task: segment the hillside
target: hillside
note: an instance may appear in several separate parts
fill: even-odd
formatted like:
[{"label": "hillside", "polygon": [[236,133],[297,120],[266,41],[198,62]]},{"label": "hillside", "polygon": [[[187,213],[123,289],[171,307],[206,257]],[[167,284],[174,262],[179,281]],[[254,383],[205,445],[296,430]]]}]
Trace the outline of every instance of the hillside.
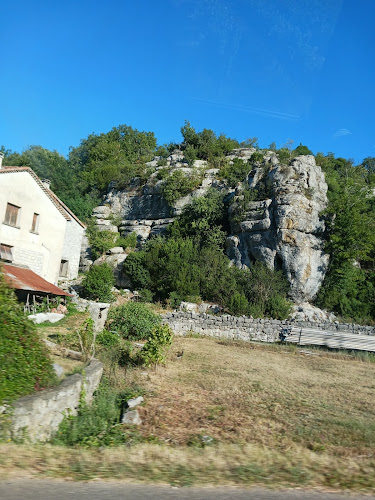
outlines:
[{"label": "hillside", "polygon": [[[375,245],[374,216],[374,158],[366,158],[361,165],[354,166],[352,161],[320,153],[314,155],[305,145],[292,149],[292,142],[278,150],[274,143],[265,149],[259,148],[256,137],[242,143],[207,129],[197,132],[187,121],[181,129],[182,143],[158,146],[153,132],[140,132],[127,126],[120,126],[105,134],[91,135],[72,150],[68,159],[37,146],[21,154],[8,152],[7,164],[30,164],[39,175],[51,177],[53,190],[81,216],[93,215],[101,235],[90,240],[91,251],[86,252],[84,264],[85,269],[112,247],[124,247],[106,258],[114,268],[118,286],[131,286],[145,291],[145,295],[154,299],[176,303],[181,300],[214,300],[235,314],[270,315],[283,318],[289,313],[286,296],[296,302],[311,301],[346,318],[361,322],[371,322],[375,316],[373,302],[375,279],[373,258]],[[129,238],[137,237],[135,252],[130,252]],[[254,283],[263,284],[254,292]],[[266,282],[268,288],[259,298]],[[238,270],[228,267],[230,261]]]}]

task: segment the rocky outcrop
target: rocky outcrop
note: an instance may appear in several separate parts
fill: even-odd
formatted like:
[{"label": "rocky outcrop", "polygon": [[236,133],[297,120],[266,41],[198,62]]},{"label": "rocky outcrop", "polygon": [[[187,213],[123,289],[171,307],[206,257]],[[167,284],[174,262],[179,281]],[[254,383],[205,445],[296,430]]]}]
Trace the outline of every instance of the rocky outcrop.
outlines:
[{"label": "rocky outcrop", "polygon": [[[280,163],[275,153],[268,151],[261,152],[264,157],[257,162],[251,160],[256,149],[243,148],[232,151],[226,158],[230,164],[236,157],[249,164],[249,173],[246,181],[231,190],[218,175],[219,169],[208,169],[206,162],[196,161],[193,168],[189,167],[180,151],[176,151],[165,160],[157,157],[146,165],[151,169],[146,185],[140,186],[139,180],[134,179],[129,188],[119,191],[113,188],[106,196],[102,205],[93,210],[100,228],[120,232],[123,237],[135,231],[139,246],[155,235],[164,234],[168,226],[187,204],[196,197],[204,195],[210,187],[219,189],[227,195],[228,211],[231,233],[227,240],[227,254],[237,267],[250,267],[255,260],[260,260],[272,269],[282,269],[291,285],[291,298],[298,303],[309,301],[315,297],[323,280],[328,264],[328,257],[323,250],[325,226],[321,214],[327,203],[327,187],[322,170],[316,164],[313,156],[300,156],[285,164]],[[201,185],[190,194],[169,205],[162,194],[166,168],[169,175],[179,168],[188,176],[199,169],[202,177]],[[119,272],[117,278],[118,286],[130,286],[122,280],[120,272],[125,257],[114,253],[105,257],[114,260],[112,264]],[[89,250],[84,246],[82,262],[90,262]]]},{"label": "rocky outcrop", "polygon": [[[328,257],[323,250],[324,222],[320,214],[327,204],[327,187],[322,170],[316,164],[313,156],[300,156],[292,160],[288,166],[278,162],[275,154],[269,153],[261,164],[257,165],[248,176],[248,192],[239,189],[230,208],[229,213],[233,235],[228,238],[227,247],[229,256],[238,267],[251,266],[252,261],[261,260],[271,268],[282,269],[291,285],[291,298],[297,302],[305,302],[314,298],[323,280],[328,264]],[[263,199],[255,201],[246,201],[246,194],[250,197],[255,195]]]}]

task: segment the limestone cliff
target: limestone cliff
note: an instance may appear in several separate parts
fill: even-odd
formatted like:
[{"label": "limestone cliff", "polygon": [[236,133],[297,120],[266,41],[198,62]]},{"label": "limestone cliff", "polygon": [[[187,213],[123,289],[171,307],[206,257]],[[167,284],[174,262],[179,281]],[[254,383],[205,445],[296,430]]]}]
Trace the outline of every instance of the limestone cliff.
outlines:
[{"label": "limestone cliff", "polygon": [[[320,214],[327,204],[327,187],[322,170],[315,163],[314,156],[300,156],[292,160],[289,165],[279,164],[275,153],[267,153],[262,163],[258,164],[249,174],[247,184],[248,193],[242,188],[237,190],[229,210],[232,233],[227,242],[227,253],[237,266],[251,266],[251,262],[257,259],[263,261],[271,268],[282,269],[291,285],[291,298],[297,302],[309,301],[317,294],[324,277],[328,263],[328,257],[323,250],[324,223]],[[246,193],[256,195],[257,200],[246,201]]]},{"label": "limestone cliff", "polygon": [[[237,267],[250,267],[253,261],[258,259],[266,263],[269,267],[283,270],[291,285],[291,298],[297,302],[309,301],[315,296],[323,280],[328,264],[328,257],[323,250],[324,223],[320,214],[327,204],[327,187],[322,170],[315,163],[314,156],[300,156],[285,164],[280,163],[275,153],[263,150],[261,161],[251,161],[255,149],[238,149],[229,154],[226,161],[231,162],[236,158],[242,159],[249,167],[247,178],[234,189],[228,188],[225,179],[219,179],[219,169],[209,169],[205,162],[197,160],[193,168],[189,167],[180,151],[173,153],[160,167],[161,159],[156,158],[146,166],[151,170],[147,182],[142,187],[136,178],[128,189],[120,191],[110,190],[103,202],[94,212],[99,228],[119,231],[125,236],[133,231],[137,233],[139,244],[155,235],[163,233],[168,225],[193,198],[205,194],[209,187],[219,189],[226,195],[231,232],[227,240],[227,254]],[[188,177],[199,170],[201,183],[193,192],[179,199],[172,206],[167,203],[162,194],[165,177],[161,178],[159,171],[167,168],[169,175],[179,168]],[[118,220],[118,226],[113,225],[113,214]]]}]

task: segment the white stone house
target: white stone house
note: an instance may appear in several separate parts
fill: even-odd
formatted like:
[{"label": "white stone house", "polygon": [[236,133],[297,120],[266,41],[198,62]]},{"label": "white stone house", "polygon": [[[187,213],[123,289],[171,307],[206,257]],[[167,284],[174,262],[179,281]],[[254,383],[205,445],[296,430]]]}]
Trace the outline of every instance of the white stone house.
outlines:
[{"label": "white stone house", "polygon": [[0,156],[0,260],[26,266],[43,278],[51,283],[56,284],[60,278],[75,278],[78,274],[81,246],[82,240],[85,230],[85,226],[71,211],[49,188],[49,182],[41,180],[30,167],[3,167]]}]

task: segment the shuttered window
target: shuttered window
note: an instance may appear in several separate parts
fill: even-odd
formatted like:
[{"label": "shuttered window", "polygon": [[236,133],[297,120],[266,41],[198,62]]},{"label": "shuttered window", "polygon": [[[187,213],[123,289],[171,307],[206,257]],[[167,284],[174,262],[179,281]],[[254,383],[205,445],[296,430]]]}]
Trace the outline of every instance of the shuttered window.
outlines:
[{"label": "shuttered window", "polygon": [[0,244],[0,257],[2,260],[11,261],[13,260],[12,249],[13,247],[10,246],[5,244]]},{"label": "shuttered window", "polygon": [[34,212],[33,217],[31,231],[31,232],[36,233],[37,233],[39,222],[39,214],[35,213]]},{"label": "shuttered window", "polygon": [[7,205],[4,223],[12,226],[17,227],[18,220],[20,208],[12,204],[8,203]]},{"label": "shuttered window", "polygon": [[61,260],[60,269],[59,277],[67,277],[68,275],[68,268],[69,264],[67,260]]}]

